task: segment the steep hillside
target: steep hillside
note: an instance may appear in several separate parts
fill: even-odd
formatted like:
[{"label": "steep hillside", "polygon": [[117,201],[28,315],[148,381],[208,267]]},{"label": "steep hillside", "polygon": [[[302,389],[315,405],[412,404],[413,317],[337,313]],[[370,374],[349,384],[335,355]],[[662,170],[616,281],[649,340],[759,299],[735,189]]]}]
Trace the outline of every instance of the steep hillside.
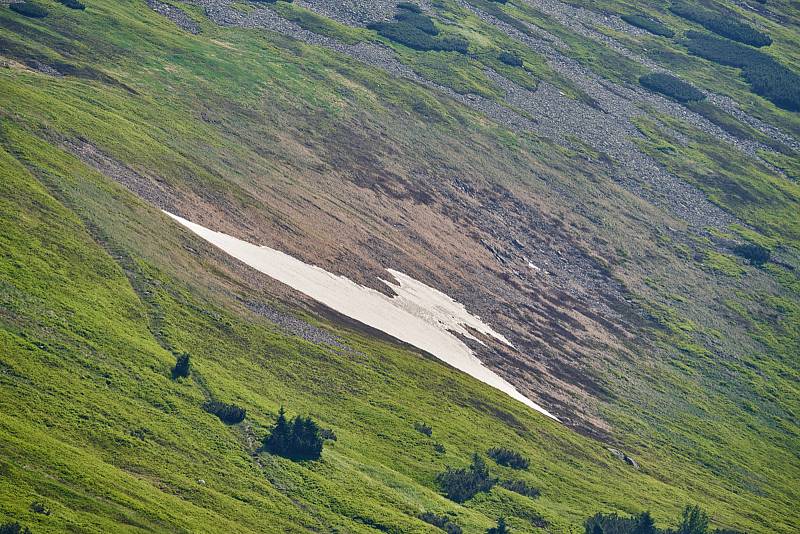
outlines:
[{"label": "steep hillside", "polygon": [[[409,6],[375,0],[269,2],[92,0],[85,5],[36,0],[46,10],[0,6],[0,400],[0,524],[18,522],[34,531],[435,532],[427,512],[448,518],[466,532],[484,532],[504,516],[513,532],[574,532],[595,512],[652,513],[659,528],[675,527],[684,505],[697,503],[709,514],[713,528],[793,533],[799,525],[800,433],[800,190],[799,9],[794,2],[734,3],[435,0]],[[162,210],[244,241],[269,247],[391,297],[389,268],[451,297],[499,335],[457,336],[487,368],[558,419],[558,423],[423,351],[345,315],[231,257],[165,215]],[[328,435],[320,460],[296,462],[259,449],[283,405],[288,416],[310,415]],[[490,474],[503,482],[460,503],[448,498],[439,473],[469,465],[474,451],[487,460]],[[227,425],[203,408],[212,399],[246,408],[244,421]],[[486,456],[495,447],[510,448],[530,460],[527,469],[514,470]],[[192,360],[189,377],[170,376],[178,356]]]}]

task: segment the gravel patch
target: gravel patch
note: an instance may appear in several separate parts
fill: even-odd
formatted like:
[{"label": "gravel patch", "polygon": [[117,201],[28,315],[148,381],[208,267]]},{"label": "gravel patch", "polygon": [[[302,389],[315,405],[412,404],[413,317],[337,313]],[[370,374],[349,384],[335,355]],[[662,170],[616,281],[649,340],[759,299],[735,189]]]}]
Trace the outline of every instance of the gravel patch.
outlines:
[{"label": "gravel patch", "polygon": [[156,0],[146,0],[148,6],[154,11],[174,22],[177,26],[186,31],[193,34],[199,34],[201,30],[200,26],[193,20],[181,9],[172,5]]}]

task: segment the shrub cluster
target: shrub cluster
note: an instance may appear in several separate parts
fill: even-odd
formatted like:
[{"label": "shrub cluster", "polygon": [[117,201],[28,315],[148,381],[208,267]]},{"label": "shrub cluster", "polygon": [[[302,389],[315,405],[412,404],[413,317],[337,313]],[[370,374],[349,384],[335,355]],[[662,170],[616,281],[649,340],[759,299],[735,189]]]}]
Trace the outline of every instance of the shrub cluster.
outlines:
[{"label": "shrub cluster", "polygon": [[529,465],[529,460],[517,452],[507,448],[498,447],[487,450],[487,454],[498,464],[515,469],[527,469]]},{"label": "shrub cluster", "polygon": [[507,534],[510,532],[506,524],[505,518],[501,517],[497,520],[497,525],[494,527],[492,527],[485,532],[488,534]]},{"label": "shrub cluster", "polygon": [[769,46],[773,42],[769,36],[742,22],[735,20],[732,15],[726,16],[693,4],[688,3],[682,0],[677,0],[670,6],[669,10],[679,16],[697,23],[717,34],[732,40],[757,47]]},{"label": "shrub cluster", "polygon": [[440,516],[431,512],[424,512],[418,516],[419,519],[442,530],[448,534],[462,534],[462,529],[448,517],[444,516]]},{"label": "shrub cluster", "polygon": [[381,36],[414,49],[424,51],[454,51],[466,54],[468,50],[468,42],[463,38],[456,36],[438,36],[439,32],[431,18],[421,12],[418,6],[402,1],[398,6],[399,10],[393,21],[371,23],[368,28],[376,31]]},{"label": "shrub cluster", "polygon": [[621,19],[631,25],[645,30],[653,34],[670,38],[674,37],[675,32],[661,22],[653,18],[645,16],[632,14],[634,15],[623,14],[625,15],[621,15]]},{"label": "shrub cluster", "polygon": [[744,77],[750,84],[753,92],[771,101],[777,106],[790,111],[800,111],[800,76],[779,63],[770,55],[740,44],[699,32],[688,31],[684,44],[692,54],[725,65],[740,68]]},{"label": "shrub cluster", "polygon": [[222,421],[227,424],[234,424],[239,423],[245,419],[246,415],[246,409],[239,407],[239,406],[218,401],[209,401],[203,405],[204,410],[218,417]]},{"label": "shrub cluster", "polygon": [[86,6],[78,0],[56,0],[61,4],[69,8],[77,10],[84,10]]},{"label": "shrub cluster", "polygon": [[515,67],[521,67],[523,64],[523,60],[516,54],[512,52],[507,51],[503,51],[498,55],[498,59],[502,62],[510,66]]},{"label": "shrub cluster", "polygon": [[44,7],[32,2],[24,1],[26,2],[18,2],[9,4],[10,9],[21,15],[32,18],[44,18],[48,15],[48,11]]},{"label": "shrub cluster", "polygon": [[748,260],[753,265],[762,265],[770,260],[771,256],[770,250],[759,245],[746,243],[738,245],[733,249],[734,253]]},{"label": "shrub cluster", "polygon": [[0,524],[0,534],[31,534],[30,528],[26,527],[22,527],[19,523],[15,522],[11,523]]},{"label": "shrub cluster", "polygon": [[706,513],[698,506],[686,506],[682,513],[677,530],[673,529],[662,530],[657,528],[649,512],[645,512],[629,517],[622,517],[615,513],[607,514],[598,513],[586,520],[584,524],[585,534],[743,534],[739,531],[727,529],[722,530],[718,529],[711,531],[709,527],[709,519]]},{"label": "shrub cluster", "polygon": [[176,364],[172,370],[172,378],[176,379],[180,377],[188,377],[191,372],[191,368],[190,357],[188,353],[182,353],[176,357]]},{"label": "shrub cluster", "polygon": [[476,452],[473,456],[471,465],[467,468],[456,469],[448,468],[437,476],[437,480],[443,493],[450,499],[458,503],[462,503],[471,498],[480,492],[487,492],[493,487],[496,482],[490,475],[483,459]]},{"label": "shrub cluster", "polygon": [[415,422],[414,425],[415,430],[427,436],[432,436],[432,427],[426,423],[422,422]]},{"label": "shrub cluster", "polygon": [[500,486],[508,490],[530,498],[536,498],[540,496],[541,492],[537,487],[529,485],[527,482],[520,480],[506,480],[499,483]]},{"label": "shrub cluster", "polygon": [[263,450],[273,454],[294,460],[314,460],[320,458],[324,442],[318,426],[311,418],[298,416],[291,420],[287,420],[284,409],[281,407],[276,424],[269,435],[263,439]]},{"label": "shrub cluster", "polygon": [[685,82],[674,76],[664,73],[652,73],[647,75],[640,77],[639,81],[641,85],[652,91],[660,93],[673,98],[681,102],[699,101],[704,99],[705,95],[693,86]]}]

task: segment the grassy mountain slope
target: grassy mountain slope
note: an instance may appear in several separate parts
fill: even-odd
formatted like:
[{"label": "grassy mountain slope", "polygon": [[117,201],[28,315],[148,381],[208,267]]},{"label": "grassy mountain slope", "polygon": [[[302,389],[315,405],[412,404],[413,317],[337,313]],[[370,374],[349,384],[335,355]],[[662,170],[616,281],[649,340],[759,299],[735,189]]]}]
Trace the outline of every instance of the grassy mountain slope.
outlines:
[{"label": "grassy mountain slope", "polygon": [[[797,183],[788,177],[795,154],[769,154],[778,169],[720,143],[690,124],[656,113],[638,123],[641,150],[703,193],[738,222],[697,234],[673,214],[622,187],[604,154],[508,129],[435,89],[397,79],[345,56],[262,30],[218,27],[191,6],[180,4],[200,25],[203,33],[191,36],[141,3],[98,1],[79,12],[48,2],[49,17],[34,21],[0,8],[0,43],[7,68],[0,69],[0,200],[2,387],[0,514],[39,531],[426,531],[419,512],[451,513],[467,532],[482,532],[503,514],[516,531],[569,531],[594,511],[652,511],[660,526],[669,524],[688,501],[701,503],[718,526],[789,533],[798,523],[798,371],[800,300],[798,285]],[[560,413],[570,426],[558,425],[430,358],[363,331],[230,260],[169,222],[156,207],[173,209],[217,229],[268,244],[368,284],[387,266],[400,268],[464,301],[526,342],[526,355],[486,354],[488,361]],[[476,48],[476,59],[398,49],[401,60],[443,86],[500,100],[502,93],[485,75],[488,51],[520,45],[454,4],[436,5]],[[498,487],[459,506],[438,494],[435,477],[447,465],[466,466],[471,452],[509,445],[532,458],[530,472],[514,473],[491,463],[496,475],[524,479],[543,490],[535,501]],[[280,405],[314,417],[337,434],[319,462],[302,464],[254,452]],[[556,249],[590,278],[530,279],[497,262],[481,242],[496,243],[497,228],[519,235],[503,210],[525,220],[528,248]],[[586,63],[611,78],[635,80],[616,54],[558,25],[522,2],[493,8],[553,31]],[[339,350],[290,336],[244,306],[242,301],[284,306],[339,336],[351,350]],[[797,116],[751,98],[734,75],[724,76],[721,87],[759,117],[796,133]],[[346,42],[381,40],[371,34],[281,3],[278,13],[301,13],[306,25]],[[529,87],[546,80],[577,101],[590,98],[529,50]],[[200,407],[211,396],[247,407],[246,423],[228,428]],[[768,246],[777,260],[757,269],[732,254],[731,244],[745,240]],[[174,352],[190,351],[196,372],[187,380],[171,381]],[[681,68],[698,85],[720,69],[687,57]],[[608,444],[624,449],[642,465],[636,471],[609,454]],[[797,37],[770,24],[782,51]],[[44,501],[53,513],[44,516],[28,509],[32,501]],[[412,428],[421,419],[433,425],[432,439]],[[588,303],[599,299],[613,304],[605,316]],[[43,74],[42,63],[66,75]],[[454,179],[476,194],[459,193]]]}]

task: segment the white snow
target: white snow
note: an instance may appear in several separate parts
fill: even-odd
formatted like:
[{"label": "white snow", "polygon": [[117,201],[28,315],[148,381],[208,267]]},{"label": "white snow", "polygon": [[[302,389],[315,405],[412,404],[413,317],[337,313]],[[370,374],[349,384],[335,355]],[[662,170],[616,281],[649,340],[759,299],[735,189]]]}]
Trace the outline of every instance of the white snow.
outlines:
[{"label": "white snow", "polygon": [[459,339],[453,332],[481,342],[467,328],[492,337],[509,346],[514,347],[506,338],[466,310],[464,306],[443,293],[395,270],[386,269],[398,283],[383,280],[398,296],[389,297],[376,290],[362,286],[343,276],[338,276],[269,247],[255,245],[222,233],[214,231],[165,211],[169,216],[196,234],[247,265],[301,292],[319,302],[353,319],[384,332],[431,354],[444,362],[509,395],[535,410],[556,420],[555,416],[526,397],[504,379],[483,365],[466,344]]}]

